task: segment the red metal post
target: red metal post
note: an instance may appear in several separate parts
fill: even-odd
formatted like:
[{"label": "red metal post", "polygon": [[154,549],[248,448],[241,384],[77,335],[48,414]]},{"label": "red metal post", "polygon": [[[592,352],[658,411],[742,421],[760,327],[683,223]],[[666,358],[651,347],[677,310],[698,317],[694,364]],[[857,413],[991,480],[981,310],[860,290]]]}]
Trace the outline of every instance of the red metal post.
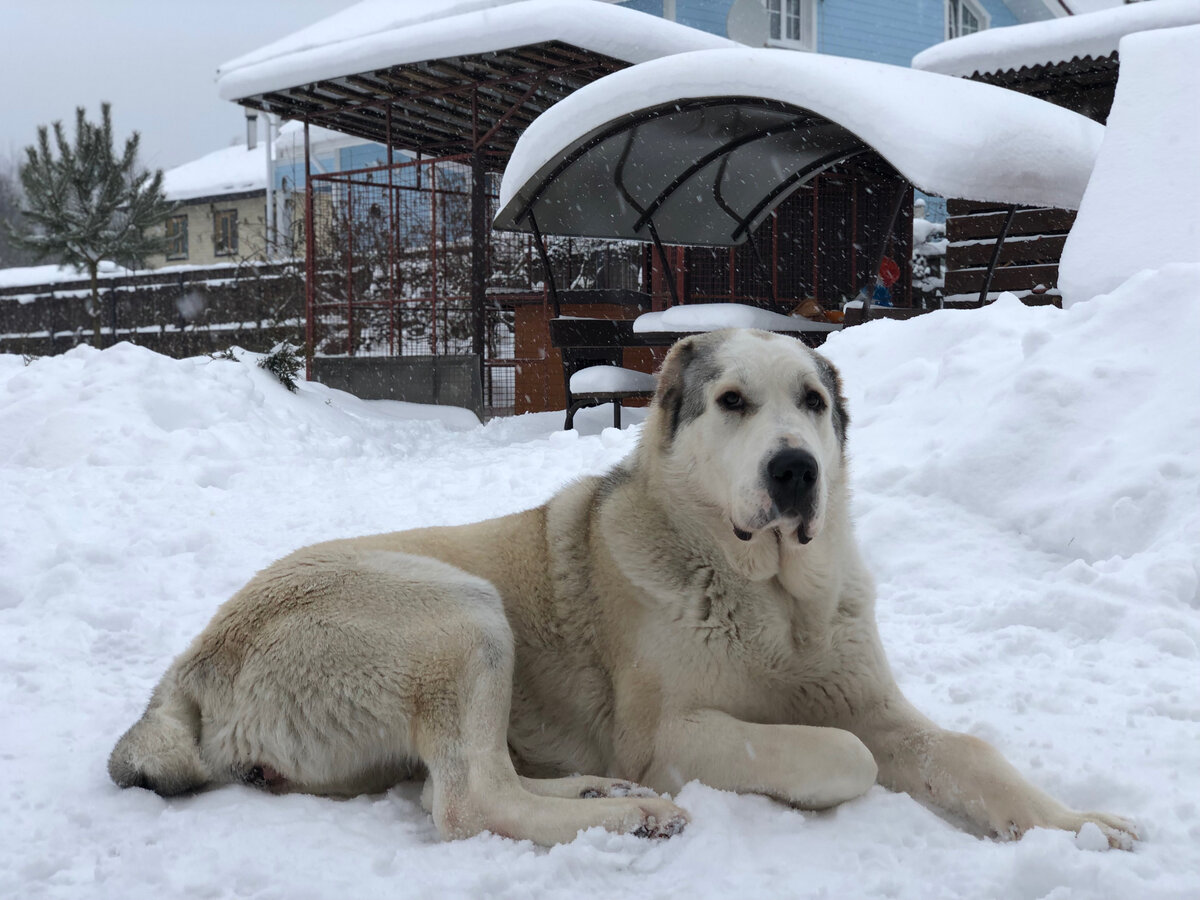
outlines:
[{"label": "red metal post", "polygon": [[728,276],[728,287],[729,301],[733,303],[736,299],[736,271],[737,253],[735,247],[730,247],[728,253],[728,265],[729,269]]},{"label": "red metal post", "polygon": [[819,186],[820,174],[813,178],[812,188],[812,297],[819,302],[819,241],[820,233],[819,210]]},{"label": "red metal post", "polygon": [[353,186],[348,183],[346,187],[347,197],[347,226],[346,230],[347,252],[347,352],[349,357],[354,357],[354,318],[353,273],[354,260],[353,247]]},{"label": "red metal post", "polygon": [[470,213],[471,251],[471,292],[472,351],[479,363],[480,386],[486,385],[485,364],[486,301],[488,236],[489,224],[487,216],[486,176],[478,113],[478,90],[472,93],[472,113],[473,151],[471,161],[471,190]]},{"label": "red metal post", "polygon": [[905,281],[905,306],[909,308],[913,307],[912,298],[912,271],[913,233],[913,189],[910,185],[906,198],[905,205],[904,228],[903,232],[904,236],[902,254],[904,261],[902,268],[903,277]]},{"label": "red metal post", "polygon": [[778,277],[779,265],[778,243],[779,225],[779,217],[778,208],[771,213],[772,229],[772,260],[771,283],[772,296],[778,301],[779,293]]},{"label": "red metal post", "polygon": [[315,354],[315,269],[314,209],[311,173],[309,122],[305,118],[304,125],[305,188],[305,278],[306,312],[306,380],[312,380],[313,358]]},{"label": "red metal post", "polygon": [[389,356],[395,355],[394,348],[394,340],[396,335],[395,316],[395,286],[397,273],[395,255],[395,243],[397,236],[396,218],[397,214],[397,198],[393,183],[393,151],[391,135],[392,119],[392,106],[389,102],[386,112],[386,142],[389,212],[388,255],[389,277],[389,315],[388,348]]},{"label": "red metal post", "polygon": [[687,251],[685,247],[675,247],[675,253],[676,259],[674,267],[674,276],[676,280],[676,291],[675,296],[679,298],[681,306],[689,301],[686,294],[686,281]]},{"label": "red metal post", "polygon": [[438,235],[437,204],[436,163],[431,163],[429,176],[430,192],[431,226],[430,238],[431,270],[431,291],[430,302],[431,320],[430,343],[431,353],[437,355],[437,307],[438,285],[438,260],[437,253]]},{"label": "red metal post", "polygon": [[849,260],[850,264],[850,288],[852,297],[857,294],[858,284],[856,250],[859,238],[858,225],[858,205],[859,183],[856,175],[851,178],[850,184],[851,188],[851,236]]}]

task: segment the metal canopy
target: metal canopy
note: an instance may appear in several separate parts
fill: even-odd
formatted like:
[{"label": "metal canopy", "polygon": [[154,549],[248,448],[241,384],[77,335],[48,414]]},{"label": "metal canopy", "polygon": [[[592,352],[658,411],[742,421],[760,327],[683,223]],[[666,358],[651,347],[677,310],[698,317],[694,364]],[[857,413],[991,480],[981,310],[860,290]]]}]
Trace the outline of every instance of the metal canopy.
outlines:
[{"label": "metal canopy", "polygon": [[238,98],[240,104],[291,119],[298,119],[361,138],[439,157],[482,150],[487,168],[500,170],[521,133],[545,109],[587,84],[628,64],[557,40],[546,43],[458,57],[428,60],[333,78]]},{"label": "metal canopy", "polygon": [[853,160],[879,170],[887,181],[900,181],[898,173],[861,140],[841,126],[813,112],[783,103],[755,97],[719,97],[675,102],[642,111],[599,127],[568,148],[558,163],[524,184],[493,220],[496,229],[536,230],[549,234],[663,241],[673,244],[727,246],[740,244],[787,196],[825,170]]}]

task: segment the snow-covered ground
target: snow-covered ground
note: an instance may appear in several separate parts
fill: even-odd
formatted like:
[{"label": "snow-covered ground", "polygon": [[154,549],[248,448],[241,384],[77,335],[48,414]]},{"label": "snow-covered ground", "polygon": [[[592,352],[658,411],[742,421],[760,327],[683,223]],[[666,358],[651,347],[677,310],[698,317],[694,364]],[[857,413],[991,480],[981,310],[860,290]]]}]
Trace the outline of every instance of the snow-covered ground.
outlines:
[{"label": "snow-covered ground", "polygon": [[0,359],[0,896],[96,898],[710,897],[1081,898],[1196,898],[1200,891],[1200,265],[1140,274],[1111,294],[1061,310],[1026,308],[1007,298],[982,311],[943,311],[908,322],[878,322],[831,336],[826,350],[843,371],[853,415],[854,509],[866,555],[878,579],[881,629],[901,686],[936,720],[991,740],[1036,782],[1072,805],[1131,815],[1146,836],[1133,852],[1094,852],[1068,834],[1037,830],[1013,845],[971,838],[908,798],[879,788],[831,812],[804,814],[766,799],[687,785],[678,798],[694,818],[685,834],[660,844],[593,831],[550,851],[492,836],[441,844],[413,786],[342,802],[302,796],[275,797],[236,785],[169,802],[142,790],[119,791],[106,779],[105,758],[170,660],[255,570],[299,545],[335,536],[479,519],[537,504],[573,477],[602,471],[631,450],[638,429],[601,431],[608,409],[581,413],[585,433],[561,433],[558,413],[472,425],[469,420],[419,421],[401,404],[361,401],[313,384],[292,395],[248,360],[171,360],[127,344],[33,361]]}]

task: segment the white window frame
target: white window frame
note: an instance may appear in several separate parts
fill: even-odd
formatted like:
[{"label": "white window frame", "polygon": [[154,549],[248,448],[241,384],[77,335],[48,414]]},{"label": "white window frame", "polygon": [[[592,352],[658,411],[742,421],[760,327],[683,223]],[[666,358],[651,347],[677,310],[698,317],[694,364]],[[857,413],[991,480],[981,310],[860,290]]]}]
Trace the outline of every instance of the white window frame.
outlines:
[{"label": "white window frame", "polygon": [[961,9],[966,8],[979,22],[979,31],[987,30],[990,26],[990,15],[982,4],[976,0],[945,0],[945,39],[948,40],[963,36],[961,18]]},{"label": "white window frame", "polygon": [[[769,27],[768,34],[768,46],[813,52],[817,51],[817,0],[765,0],[768,16]],[[799,26],[800,38],[786,38],[787,26],[793,22]],[[779,31],[778,38],[773,34],[777,26]]]}]

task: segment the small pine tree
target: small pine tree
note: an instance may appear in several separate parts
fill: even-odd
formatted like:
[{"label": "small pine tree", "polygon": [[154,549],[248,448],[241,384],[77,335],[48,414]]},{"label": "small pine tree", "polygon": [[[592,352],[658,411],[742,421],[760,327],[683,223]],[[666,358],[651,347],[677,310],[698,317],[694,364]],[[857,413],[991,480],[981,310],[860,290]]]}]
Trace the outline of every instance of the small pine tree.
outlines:
[{"label": "small pine tree", "polygon": [[275,375],[282,384],[291,392],[296,392],[298,388],[295,378],[300,371],[304,364],[303,358],[297,355],[294,348],[285,342],[278,345],[268,354],[258,361],[258,366]]},{"label": "small pine tree", "polygon": [[165,235],[152,232],[174,210],[163,194],[161,169],[152,174],[136,165],[140,136],[136,130],[128,140],[119,159],[114,152],[110,104],[102,103],[102,122],[98,126],[86,120],[84,107],[77,108],[74,146],[68,143],[60,120],[52,123],[57,154],[51,147],[48,127],[39,126],[37,146],[28,146],[18,172],[25,198],[21,213],[30,227],[25,231],[12,233],[13,242],[32,251],[38,261],[54,259],[88,273],[90,281],[93,325],[98,346],[100,342],[100,310],[98,275],[100,260],[108,259],[133,267],[142,263],[146,256],[165,250]]}]

